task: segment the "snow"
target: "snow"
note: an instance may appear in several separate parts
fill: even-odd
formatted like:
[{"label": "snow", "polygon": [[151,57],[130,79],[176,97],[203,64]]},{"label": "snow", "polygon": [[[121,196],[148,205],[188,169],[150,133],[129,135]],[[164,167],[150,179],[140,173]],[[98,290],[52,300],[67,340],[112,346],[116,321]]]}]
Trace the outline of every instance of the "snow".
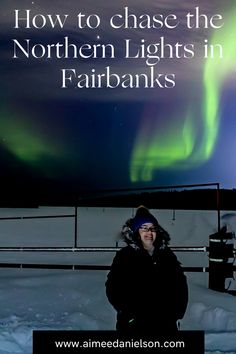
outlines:
[{"label": "snow", "polygon": [[[32,329],[85,330],[107,330],[115,328],[115,312],[106,299],[104,283],[106,279],[107,271],[74,270],[19,269],[0,268],[0,354],[32,354]],[[181,329],[186,330],[196,330],[201,329],[205,331],[205,354],[229,354],[236,353],[236,297],[226,293],[217,292],[207,288],[207,273],[187,273],[190,293],[189,305],[185,316],[181,323]],[[58,219],[0,220],[0,246],[73,246],[74,238],[74,217]],[[133,214],[133,209],[97,208],[78,208],[78,230],[79,246],[115,246],[119,229],[124,221]],[[208,235],[214,232],[216,227],[216,217],[214,212],[199,211],[178,212],[173,220],[171,211],[155,211],[161,224],[167,228],[172,237],[172,245],[188,245],[203,246],[208,244]],[[100,264],[109,265],[115,253],[106,252],[100,253],[75,253],[65,252],[49,253],[1,252],[1,262],[11,262],[81,264]],[[61,215],[74,213],[74,208],[42,208],[35,209],[0,209],[0,216]],[[207,254],[189,255],[176,254],[184,265],[207,265]],[[230,229],[235,229],[233,216],[230,220]],[[232,288],[236,287],[232,280]]]}]

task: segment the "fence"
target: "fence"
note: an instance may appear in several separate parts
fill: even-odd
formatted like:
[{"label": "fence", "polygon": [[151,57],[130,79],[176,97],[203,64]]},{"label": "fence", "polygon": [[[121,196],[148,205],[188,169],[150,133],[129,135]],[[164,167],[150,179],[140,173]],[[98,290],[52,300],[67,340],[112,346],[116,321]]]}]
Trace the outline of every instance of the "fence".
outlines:
[{"label": "fence", "polygon": [[[220,254],[218,246],[218,256],[212,259],[212,255],[215,251],[215,244],[210,241],[209,246],[187,247],[170,247],[175,252],[192,252],[197,253],[202,252],[206,253],[208,252],[211,257],[209,259],[209,266],[205,267],[183,267],[184,271],[189,272],[209,272],[209,287],[218,290],[223,291],[223,284],[226,275],[232,275],[236,268],[233,263],[228,263],[228,256],[235,257],[236,253],[236,250],[231,247],[230,253],[224,254],[225,247],[223,247],[224,241],[224,235],[221,234],[220,215],[220,200],[219,195],[220,191],[218,183],[214,183],[210,184],[187,185],[181,186],[173,186],[170,188],[183,188],[216,186],[216,201],[217,223],[218,235],[222,236],[217,240],[221,242],[221,245],[223,250],[223,254]],[[73,214],[50,215],[28,216],[6,217],[0,217],[0,221],[9,220],[39,219],[68,218],[74,219],[74,243],[73,247],[0,247],[0,251],[5,253],[10,252],[24,253],[43,252],[70,252],[75,253],[96,252],[116,252],[121,248],[117,246],[115,247],[78,247],[78,207],[76,206]],[[55,264],[41,263],[5,262],[0,263],[0,268],[41,269],[56,269],[89,270],[110,270],[110,265],[81,264]],[[169,187],[158,187],[157,189],[165,189]],[[154,188],[148,188],[148,190],[152,190]]]}]

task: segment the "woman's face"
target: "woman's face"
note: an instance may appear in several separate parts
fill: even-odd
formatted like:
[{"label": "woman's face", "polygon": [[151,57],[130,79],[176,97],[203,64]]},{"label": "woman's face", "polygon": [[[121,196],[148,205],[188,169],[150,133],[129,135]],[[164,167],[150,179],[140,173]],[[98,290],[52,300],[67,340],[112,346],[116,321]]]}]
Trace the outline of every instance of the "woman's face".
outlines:
[{"label": "woman's face", "polygon": [[151,223],[146,223],[142,225],[141,226],[139,229],[139,234],[144,248],[147,249],[151,249],[153,246],[153,242],[155,241],[157,233],[156,230],[155,226]]}]

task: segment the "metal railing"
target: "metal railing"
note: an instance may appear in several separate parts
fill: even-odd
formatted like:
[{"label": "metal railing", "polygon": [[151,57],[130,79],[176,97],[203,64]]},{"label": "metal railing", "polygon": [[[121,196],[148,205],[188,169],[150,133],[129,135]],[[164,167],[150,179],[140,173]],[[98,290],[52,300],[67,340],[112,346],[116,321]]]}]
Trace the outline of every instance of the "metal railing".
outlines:
[{"label": "metal railing", "polygon": [[[0,268],[9,268],[30,269],[42,269],[69,270],[99,270],[106,271],[110,270],[111,266],[110,265],[106,265],[76,264],[52,264],[26,263],[0,263]],[[209,267],[182,267],[185,272],[209,272]]]},{"label": "metal railing", "polygon": [[[28,216],[6,217],[0,217],[0,220],[17,220],[32,219],[67,218],[74,218],[74,247],[39,247],[35,246],[29,247],[0,247],[0,252],[116,252],[122,247],[78,247],[78,235],[77,231],[78,219],[78,206],[74,206],[75,214],[67,214],[39,216]],[[221,228],[220,223],[220,183],[206,183],[204,184],[181,185],[171,186],[149,187],[145,188],[110,190],[99,191],[103,194],[129,192],[137,192],[146,191],[180,189],[198,187],[205,187],[216,186],[216,202],[217,220],[218,232]],[[30,268],[53,269],[76,269],[99,270],[107,270],[111,267],[107,265],[87,265],[77,264],[73,265],[65,264],[40,264],[32,263],[34,264],[24,263],[0,263],[0,268]],[[196,247],[171,247],[172,251],[183,252],[208,252],[208,247],[204,246]],[[183,267],[187,271],[199,271],[203,272],[208,271],[208,267]]]},{"label": "metal railing", "polygon": [[[109,270],[111,266],[109,265],[83,264],[70,264],[30,263],[25,263],[14,262],[10,263],[0,263],[0,268],[9,268],[32,269],[48,269],[81,270]],[[87,252],[115,252],[119,251],[123,247],[0,247],[0,252],[64,252],[73,252],[77,253],[82,252],[82,253]],[[196,253],[203,252],[208,252],[209,247],[205,246],[198,246],[184,247],[174,246],[169,248],[175,252],[192,252]],[[209,272],[209,267],[183,267],[184,272]]]},{"label": "metal railing", "polygon": [[[0,247],[0,252],[115,252],[119,251],[122,247]],[[201,247],[170,247],[173,251],[190,252],[207,252],[208,248],[209,247],[203,246],[199,246]]]}]

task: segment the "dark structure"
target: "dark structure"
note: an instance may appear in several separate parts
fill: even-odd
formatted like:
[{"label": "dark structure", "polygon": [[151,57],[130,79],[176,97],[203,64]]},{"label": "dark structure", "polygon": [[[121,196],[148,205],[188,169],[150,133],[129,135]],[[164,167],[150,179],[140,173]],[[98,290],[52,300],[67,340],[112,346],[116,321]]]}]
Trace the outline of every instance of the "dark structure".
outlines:
[{"label": "dark structure", "polygon": [[234,245],[232,241],[235,236],[233,232],[227,232],[227,228],[223,227],[220,231],[216,233],[209,236],[209,288],[213,290],[224,292],[226,291],[225,286],[225,282],[226,278],[233,278],[234,274],[233,274],[236,269],[234,265],[235,254],[234,253]]}]

